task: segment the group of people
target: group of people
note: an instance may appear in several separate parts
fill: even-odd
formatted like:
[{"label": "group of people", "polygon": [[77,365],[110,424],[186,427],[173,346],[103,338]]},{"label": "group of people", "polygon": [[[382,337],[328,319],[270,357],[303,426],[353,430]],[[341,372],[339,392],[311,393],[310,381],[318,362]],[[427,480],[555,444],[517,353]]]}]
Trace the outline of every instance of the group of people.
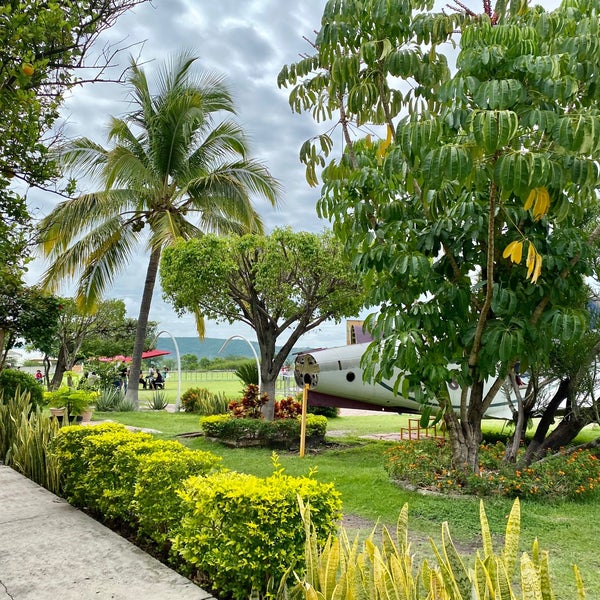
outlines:
[{"label": "group of people", "polygon": [[143,371],[140,371],[139,383],[143,386],[143,389],[163,389],[168,375],[168,368],[164,367],[162,371],[158,370],[151,366],[148,371],[147,375],[144,377]]}]

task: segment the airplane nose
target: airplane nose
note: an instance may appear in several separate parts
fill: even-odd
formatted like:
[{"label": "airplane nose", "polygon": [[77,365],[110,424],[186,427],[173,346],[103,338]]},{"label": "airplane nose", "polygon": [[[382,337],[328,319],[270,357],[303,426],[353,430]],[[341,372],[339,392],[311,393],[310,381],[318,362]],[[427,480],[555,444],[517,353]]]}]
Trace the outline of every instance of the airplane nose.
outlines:
[{"label": "airplane nose", "polygon": [[306,383],[312,387],[316,386],[318,382],[319,365],[313,356],[309,354],[298,355],[295,361],[294,377],[297,385],[303,387]]}]

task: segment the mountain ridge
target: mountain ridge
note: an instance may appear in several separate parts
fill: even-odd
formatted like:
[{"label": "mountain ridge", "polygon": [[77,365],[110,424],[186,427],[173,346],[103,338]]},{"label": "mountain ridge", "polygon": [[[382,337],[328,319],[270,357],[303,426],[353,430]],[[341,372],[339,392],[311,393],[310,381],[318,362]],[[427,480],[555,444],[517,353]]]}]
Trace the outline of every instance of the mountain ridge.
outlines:
[{"label": "mountain ridge", "polygon": [[[255,358],[248,343],[244,340],[236,338],[230,340],[224,350],[219,353],[219,351],[228,338],[206,338],[202,341],[197,337],[174,336],[178,346],[180,357],[189,354],[197,355],[198,359],[207,358],[212,360],[217,357],[236,356],[241,356],[251,358]],[[156,349],[168,351],[175,356],[175,347],[171,338],[167,337],[161,337],[157,340]],[[259,344],[254,341],[249,341],[259,357]],[[294,348],[290,354],[301,352],[309,350],[309,348]]]}]

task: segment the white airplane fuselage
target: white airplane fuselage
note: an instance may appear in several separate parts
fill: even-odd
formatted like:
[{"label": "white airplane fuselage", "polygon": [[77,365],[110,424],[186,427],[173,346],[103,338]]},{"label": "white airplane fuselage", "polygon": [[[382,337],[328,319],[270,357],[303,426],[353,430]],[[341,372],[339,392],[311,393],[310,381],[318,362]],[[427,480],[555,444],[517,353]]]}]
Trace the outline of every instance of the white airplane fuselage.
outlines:
[{"label": "white airplane fuselage", "polygon": [[[413,399],[394,394],[394,382],[397,375],[402,375],[402,371],[397,369],[392,379],[376,383],[364,383],[363,378],[363,370],[360,365],[361,357],[370,343],[363,343],[310,351],[296,356],[294,376],[299,387],[309,383],[309,404],[326,405],[354,408],[364,408],[373,410],[418,413],[423,406]],[[485,414],[486,418],[512,419],[512,412],[507,395],[510,386],[503,386]],[[460,406],[460,388],[449,385],[448,389],[453,406],[458,410]],[[485,384],[484,393],[490,388],[491,384]]]}]

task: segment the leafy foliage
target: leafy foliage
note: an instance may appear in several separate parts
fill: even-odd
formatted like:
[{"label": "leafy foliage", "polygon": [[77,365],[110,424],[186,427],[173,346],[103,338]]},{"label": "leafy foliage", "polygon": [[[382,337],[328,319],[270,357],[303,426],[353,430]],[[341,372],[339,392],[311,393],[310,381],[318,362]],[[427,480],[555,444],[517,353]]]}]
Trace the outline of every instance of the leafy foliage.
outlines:
[{"label": "leafy foliage", "polygon": [[237,418],[260,419],[263,417],[262,408],[269,400],[267,393],[260,393],[259,385],[250,383],[244,388],[244,392],[241,400],[235,400],[229,403],[228,408],[232,415]]},{"label": "leafy foliage", "polygon": [[[530,365],[543,366],[556,339],[576,340],[587,326],[585,277],[593,272],[600,228],[596,209],[600,151],[598,94],[594,74],[600,55],[600,46],[587,42],[598,32],[597,7],[593,0],[564,4],[553,12],[515,2],[483,3],[485,13],[478,15],[459,2],[456,13],[432,12],[429,2],[368,2],[330,2],[326,6],[312,55],[282,69],[278,84],[291,86],[290,103],[294,111],[312,110],[317,121],[339,112],[345,145],[343,156],[325,166],[318,214],[332,220],[335,233],[370,290],[367,302],[382,308],[366,322],[376,340],[365,359],[369,379],[393,378],[395,366],[405,374],[402,393],[413,392],[417,398],[435,397],[446,410],[444,417],[454,444],[454,463],[476,471],[483,413],[519,359],[523,370]],[[310,183],[317,183],[316,169],[323,165],[331,146],[319,137],[300,149]],[[465,408],[459,416],[449,409],[447,385],[455,380],[465,393]],[[380,140],[353,133],[352,125],[384,125]],[[458,47],[455,70],[450,70],[444,49]]]},{"label": "leafy foliage", "polygon": [[41,408],[47,404],[44,395],[43,388],[32,375],[15,369],[5,369],[0,374],[0,404],[7,403],[18,395],[27,393],[32,409]]},{"label": "leafy foliage", "polygon": [[[203,417],[199,420],[203,431],[207,436],[215,438],[227,443],[255,441],[257,445],[276,446],[288,447],[290,445],[298,445],[300,437],[300,422],[298,418],[292,418],[276,419],[272,421],[266,421],[262,419],[238,417],[228,414]],[[326,433],[327,425],[327,417],[308,414],[306,422],[306,436],[310,440],[322,441]]]},{"label": "leafy foliage", "polygon": [[230,401],[222,392],[216,393],[204,388],[194,387],[196,388],[189,388],[181,395],[181,402],[186,412],[191,412],[204,415],[221,414],[227,412]]},{"label": "leafy foliage", "polygon": [[551,501],[560,498],[573,500],[596,499],[600,491],[600,462],[593,450],[563,450],[558,454],[523,468],[502,461],[505,448],[504,443],[483,444],[479,450],[480,468],[478,474],[468,474],[466,478],[464,472],[453,468],[451,462],[451,451],[447,442],[443,440],[424,440],[417,442],[402,442],[387,452],[386,469],[391,478],[419,488],[444,492],[474,494],[482,496],[500,496],[528,498]]},{"label": "leafy foliage", "polygon": [[184,515],[183,503],[177,491],[181,487],[181,483],[190,477],[208,473],[221,469],[221,458],[208,452],[189,450],[182,446],[177,452],[156,450],[151,453],[139,456],[133,505],[140,532],[148,536],[160,545],[166,544],[169,536],[176,531]]},{"label": "leafy foliage", "polygon": [[[404,505],[399,515],[395,536],[384,526],[381,531],[381,542],[376,541],[374,531],[362,544],[358,539],[350,541],[343,528],[337,537],[330,537],[324,547],[320,547],[312,523],[310,506],[301,505],[306,531],[305,560],[302,571],[296,584],[287,589],[284,581],[279,585],[285,597],[294,600],[317,598],[327,600],[352,597],[437,598],[441,600],[462,599],[483,600],[490,598],[516,598],[520,588],[522,598],[553,598],[548,552],[540,550],[537,540],[534,541],[530,552],[518,555],[520,532],[520,504],[516,499],[507,520],[504,548],[498,553],[494,548],[483,501],[480,505],[480,514],[482,547],[472,561],[473,567],[467,567],[453,541],[446,522],[442,525],[441,546],[431,541],[435,562],[431,565],[426,559],[416,565],[408,539],[408,504]],[[575,583],[573,594],[580,598],[586,598],[577,567],[574,567]],[[519,574],[519,584],[512,583],[515,572]]]},{"label": "leafy foliage", "polygon": [[[268,419],[273,418],[276,379],[290,352],[301,336],[327,320],[338,320],[358,313],[363,304],[363,293],[360,280],[351,270],[350,263],[343,258],[338,244],[330,233],[292,232],[288,227],[273,230],[269,236],[249,235],[224,238],[206,236],[179,242],[166,250],[161,262],[161,282],[165,294],[179,313],[187,311],[217,320],[247,323],[256,333],[260,351],[261,387],[269,397],[269,403],[263,412]],[[277,340],[285,334],[287,338],[277,350]]]}]

